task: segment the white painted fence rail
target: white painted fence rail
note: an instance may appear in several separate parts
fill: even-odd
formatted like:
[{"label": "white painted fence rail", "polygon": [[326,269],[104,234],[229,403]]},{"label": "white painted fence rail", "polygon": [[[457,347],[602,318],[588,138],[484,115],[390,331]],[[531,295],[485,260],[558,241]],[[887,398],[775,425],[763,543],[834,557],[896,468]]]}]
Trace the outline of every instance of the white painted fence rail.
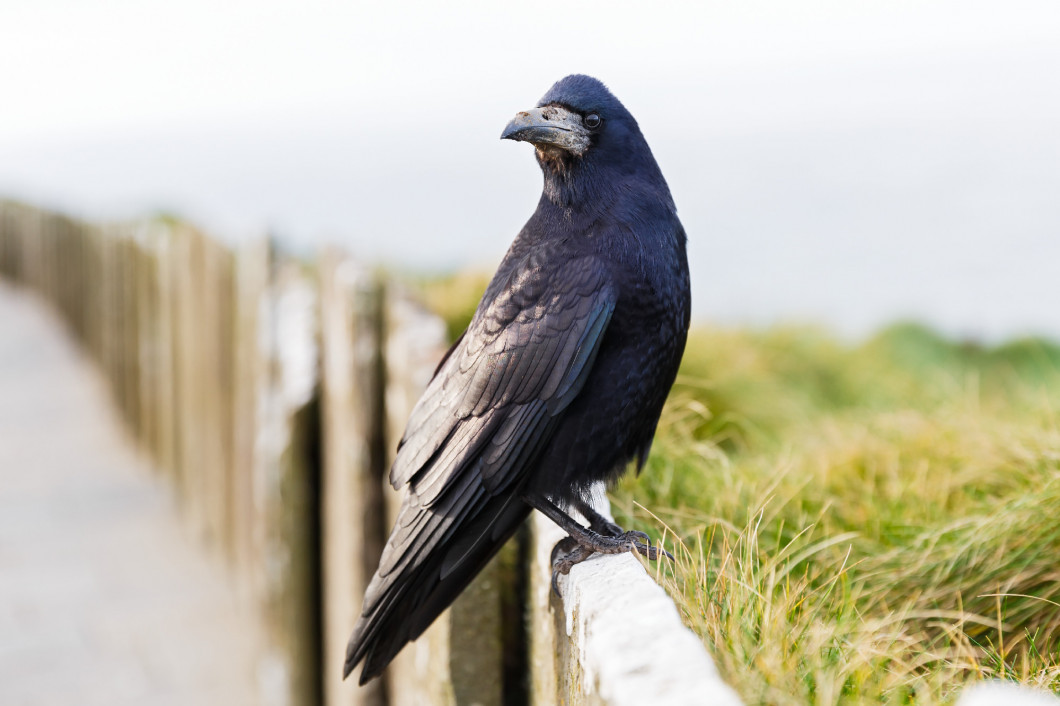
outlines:
[{"label": "white painted fence rail", "polygon": [[[534,541],[532,550],[531,609],[533,625],[531,635],[532,703],[543,705],[553,703],[616,706],[641,706],[646,704],[738,706],[741,702],[735,692],[721,679],[702,642],[682,622],[672,601],[632,554],[596,556],[574,566],[568,575],[559,577],[560,598],[551,591],[551,551],[566,533],[536,511],[532,517]],[[598,512],[610,518],[609,503],[602,492],[597,492],[594,504]]]},{"label": "white painted fence rail", "polygon": [[968,686],[957,701],[956,706],[1060,706],[1060,698],[1047,691],[1001,681],[988,681]]}]

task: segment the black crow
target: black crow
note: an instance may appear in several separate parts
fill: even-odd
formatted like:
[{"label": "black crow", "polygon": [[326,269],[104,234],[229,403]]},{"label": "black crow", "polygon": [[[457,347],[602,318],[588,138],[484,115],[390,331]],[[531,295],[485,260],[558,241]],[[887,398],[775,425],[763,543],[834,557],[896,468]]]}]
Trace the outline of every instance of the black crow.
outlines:
[{"label": "black crow", "polygon": [[[410,417],[389,477],[395,489],[406,488],[400,512],[368,590],[346,654],[345,677],[363,660],[361,684],[380,674],[403,646],[420,635],[481,570],[535,507],[571,534],[555,571],[562,573],[594,552],[638,551],[653,559],[659,554],[642,533],[625,532],[593,511],[586,498],[594,482],[615,480],[631,462],[644,463],[685,346],[691,306],[685,236],[665,180],[634,118],[598,79],[574,74],[557,82],[534,109],[518,113],[500,137],[532,143],[545,180],[538,207],[504,256],[469,326],[444,357]],[[567,516],[571,507],[591,521],[588,529]]]}]

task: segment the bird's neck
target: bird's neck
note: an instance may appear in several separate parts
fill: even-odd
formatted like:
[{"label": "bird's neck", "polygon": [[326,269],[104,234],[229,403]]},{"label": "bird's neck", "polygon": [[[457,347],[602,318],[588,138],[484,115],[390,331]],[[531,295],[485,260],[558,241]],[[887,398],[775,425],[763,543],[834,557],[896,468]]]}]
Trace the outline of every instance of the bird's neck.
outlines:
[{"label": "bird's neck", "polygon": [[660,209],[675,212],[671,195],[665,182],[660,176],[657,180],[640,178],[632,179],[627,175],[604,170],[594,174],[591,165],[580,165],[580,172],[560,172],[543,169],[544,177],[543,191],[539,209],[554,210],[563,213],[567,222],[578,221],[581,215],[595,222],[603,213],[620,214],[634,214],[642,211]]},{"label": "bird's neck", "polygon": [[557,207],[578,210],[582,209],[599,210],[638,193],[654,199],[662,198],[672,204],[669,190],[656,163],[652,157],[618,161],[602,162],[574,157],[562,150],[546,150],[537,148],[536,156],[543,173],[543,197]]},{"label": "bird's neck", "polygon": [[618,192],[616,180],[604,178],[590,164],[580,163],[572,163],[567,160],[551,160],[540,159],[544,177],[543,196],[554,205],[561,208],[579,210],[586,207],[591,207],[595,209],[604,208],[617,198]]}]

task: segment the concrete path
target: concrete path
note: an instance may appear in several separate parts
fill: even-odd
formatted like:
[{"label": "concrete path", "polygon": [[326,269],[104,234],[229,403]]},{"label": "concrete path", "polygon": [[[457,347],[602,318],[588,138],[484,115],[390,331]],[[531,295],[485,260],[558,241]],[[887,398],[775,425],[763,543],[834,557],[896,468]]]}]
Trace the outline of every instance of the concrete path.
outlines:
[{"label": "concrete path", "polygon": [[45,305],[0,282],[0,704],[11,706],[67,704],[120,706],[261,703],[256,693],[256,646],[263,644],[255,618],[237,597],[223,567],[193,538],[176,513],[170,491],[133,452],[111,407],[102,382]]}]

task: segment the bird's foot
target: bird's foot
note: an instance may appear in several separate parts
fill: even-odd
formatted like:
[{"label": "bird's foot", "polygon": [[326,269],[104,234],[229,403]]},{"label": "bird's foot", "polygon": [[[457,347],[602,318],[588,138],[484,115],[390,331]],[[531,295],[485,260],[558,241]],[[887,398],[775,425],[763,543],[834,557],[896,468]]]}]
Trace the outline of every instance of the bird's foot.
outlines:
[{"label": "bird's foot", "polygon": [[673,555],[666,551],[653,545],[648,535],[638,531],[623,531],[621,527],[609,522],[615,533],[611,536],[602,535],[594,531],[587,531],[584,537],[569,536],[557,543],[553,549],[551,556],[553,571],[551,584],[554,592],[559,596],[558,575],[567,575],[573,566],[587,559],[595,553],[606,554],[616,554],[635,551],[655,562],[661,555],[673,560]]},{"label": "bird's foot", "polygon": [[[623,544],[633,543],[632,548],[654,561],[658,555],[651,553],[656,551],[652,545],[649,536],[645,533],[637,531],[627,531],[598,512],[587,502],[582,500],[575,503],[576,507],[588,519],[591,532],[589,534],[594,532],[607,538],[612,538]],[[673,556],[664,551],[665,555],[672,560]],[[595,550],[604,553],[618,553],[602,550]]]},{"label": "bird's foot", "polygon": [[603,542],[604,547],[593,547],[594,552],[609,554],[615,554],[630,551],[635,551],[653,561],[658,559],[661,555],[673,560],[673,555],[666,551],[653,545],[649,537],[646,533],[638,531],[622,531],[618,528],[620,533],[611,537],[599,537]]}]

